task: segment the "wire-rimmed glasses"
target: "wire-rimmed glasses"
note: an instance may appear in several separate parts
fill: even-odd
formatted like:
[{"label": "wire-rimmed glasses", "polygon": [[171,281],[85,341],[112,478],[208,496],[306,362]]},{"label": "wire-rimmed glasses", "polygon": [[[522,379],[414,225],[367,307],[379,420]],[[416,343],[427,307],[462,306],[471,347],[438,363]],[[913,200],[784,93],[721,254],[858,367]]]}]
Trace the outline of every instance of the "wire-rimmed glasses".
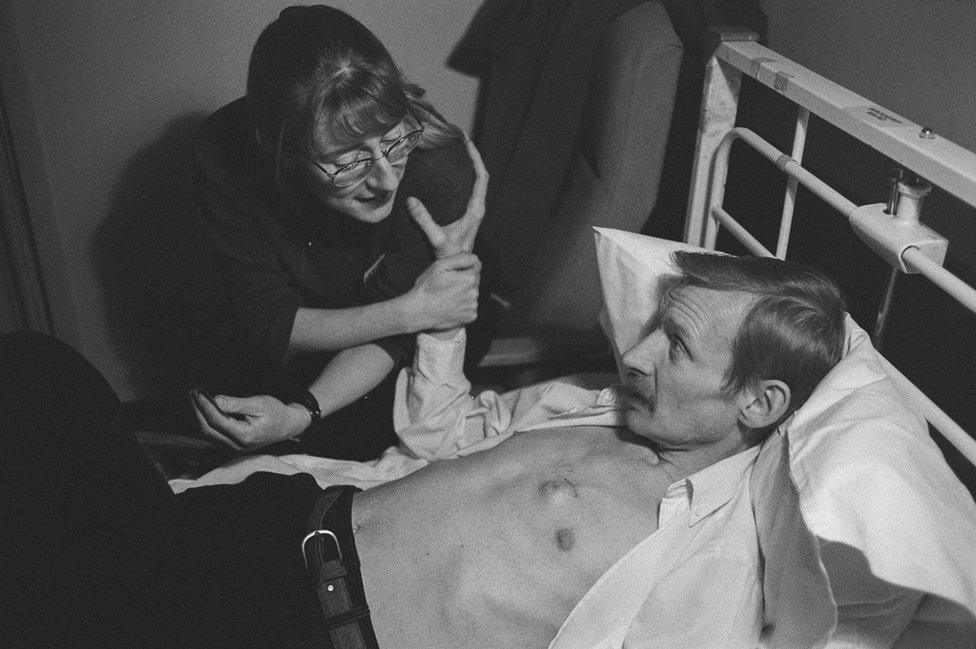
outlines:
[{"label": "wire-rimmed glasses", "polygon": [[424,132],[424,127],[422,122],[417,129],[408,133],[397,140],[378,156],[369,158],[364,158],[339,166],[335,172],[331,172],[320,163],[309,156],[305,156],[330,178],[333,185],[338,188],[343,188],[351,186],[366,178],[370,173],[375,162],[384,156],[391,164],[403,159],[417,146]]}]

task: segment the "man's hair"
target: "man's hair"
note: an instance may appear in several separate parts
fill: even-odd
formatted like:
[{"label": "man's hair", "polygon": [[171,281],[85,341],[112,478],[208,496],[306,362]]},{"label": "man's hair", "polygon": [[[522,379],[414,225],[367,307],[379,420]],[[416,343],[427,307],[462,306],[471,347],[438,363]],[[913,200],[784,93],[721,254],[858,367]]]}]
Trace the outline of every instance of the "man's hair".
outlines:
[{"label": "man's hair", "polygon": [[461,135],[459,130],[445,121],[422,97],[425,90],[406,81],[386,48],[368,28],[345,12],[325,5],[287,7],[281,11],[278,18],[262,31],[252,51],[249,64],[246,96],[251,117],[257,129],[273,147],[276,175],[280,178],[302,156],[315,158],[321,154],[315,147],[315,133],[320,124],[325,123],[340,137],[356,140],[392,128],[411,113],[424,123],[425,133],[420,145],[423,149],[438,146]]},{"label": "man's hair", "polygon": [[742,292],[753,296],[753,302],[732,342],[732,362],[725,378],[725,389],[733,393],[767,378],[781,380],[790,388],[791,398],[788,410],[774,425],[762,432],[768,433],[805,402],[822,379],[841,359],[844,350],[846,304],[841,292],[834,282],[818,270],[807,266],[774,258],[736,256],[676,250],[673,257],[681,276],[677,279],[675,289],[692,286],[716,290]]}]

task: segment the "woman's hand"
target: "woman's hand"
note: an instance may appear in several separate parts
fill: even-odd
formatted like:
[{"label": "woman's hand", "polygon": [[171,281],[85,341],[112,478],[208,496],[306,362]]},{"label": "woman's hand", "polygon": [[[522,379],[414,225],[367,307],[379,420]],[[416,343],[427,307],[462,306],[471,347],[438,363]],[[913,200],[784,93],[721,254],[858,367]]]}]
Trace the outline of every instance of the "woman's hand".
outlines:
[{"label": "woman's hand", "polygon": [[476,235],[484,218],[485,208],[485,200],[489,177],[479,153],[471,140],[465,137],[465,144],[475,172],[475,179],[465,213],[457,220],[445,226],[438,226],[420,200],[413,197],[407,199],[406,204],[411,215],[426,235],[434,250],[435,258],[442,259],[460,252],[468,253],[472,251]]},{"label": "woman's hand", "polygon": [[473,253],[457,253],[448,257],[435,260],[418,278],[413,287],[406,295],[409,321],[414,323],[413,329],[418,332],[433,329],[450,329],[470,323],[477,317],[478,290],[480,279],[480,261]]},{"label": "woman's hand", "polygon": [[273,397],[265,395],[244,398],[216,395],[212,401],[198,390],[192,390],[191,400],[196,418],[202,432],[211,437],[240,451],[250,450],[295,437],[305,430],[310,423],[310,413],[299,404],[287,405]]}]

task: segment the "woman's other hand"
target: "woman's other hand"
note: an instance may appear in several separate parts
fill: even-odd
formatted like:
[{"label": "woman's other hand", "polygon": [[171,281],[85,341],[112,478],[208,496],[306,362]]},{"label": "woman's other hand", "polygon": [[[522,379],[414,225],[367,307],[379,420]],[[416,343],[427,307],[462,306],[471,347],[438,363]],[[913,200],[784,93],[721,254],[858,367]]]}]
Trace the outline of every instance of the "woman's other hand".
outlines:
[{"label": "woman's other hand", "polygon": [[310,424],[310,415],[307,409],[297,404],[287,405],[275,398],[267,395],[239,398],[218,394],[210,400],[198,390],[193,390],[190,394],[195,416],[203,433],[239,451],[251,450],[297,436]]},{"label": "woman's other hand", "polygon": [[477,233],[483,220],[485,211],[485,200],[489,177],[479,153],[473,143],[466,137],[465,142],[475,173],[475,179],[465,213],[457,220],[445,226],[439,226],[433,219],[421,201],[413,197],[408,198],[406,203],[411,215],[427,237],[434,250],[435,258],[442,259],[460,252],[468,253],[472,251]]}]

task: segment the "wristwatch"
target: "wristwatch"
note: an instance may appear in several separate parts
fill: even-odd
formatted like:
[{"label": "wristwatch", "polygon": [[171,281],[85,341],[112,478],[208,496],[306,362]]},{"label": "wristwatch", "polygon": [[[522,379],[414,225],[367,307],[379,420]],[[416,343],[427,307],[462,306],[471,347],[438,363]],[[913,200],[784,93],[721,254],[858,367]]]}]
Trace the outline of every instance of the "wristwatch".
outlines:
[{"label": "wristwatch", "polygon": [[311,416],[311,421],[308,428],[296,437],[295,439],[299,438],[313,426],[315,422],[322,419],[321,409],[314,395],[308,390],[303,390],[296,394],[294,401],[308,410]]}]

